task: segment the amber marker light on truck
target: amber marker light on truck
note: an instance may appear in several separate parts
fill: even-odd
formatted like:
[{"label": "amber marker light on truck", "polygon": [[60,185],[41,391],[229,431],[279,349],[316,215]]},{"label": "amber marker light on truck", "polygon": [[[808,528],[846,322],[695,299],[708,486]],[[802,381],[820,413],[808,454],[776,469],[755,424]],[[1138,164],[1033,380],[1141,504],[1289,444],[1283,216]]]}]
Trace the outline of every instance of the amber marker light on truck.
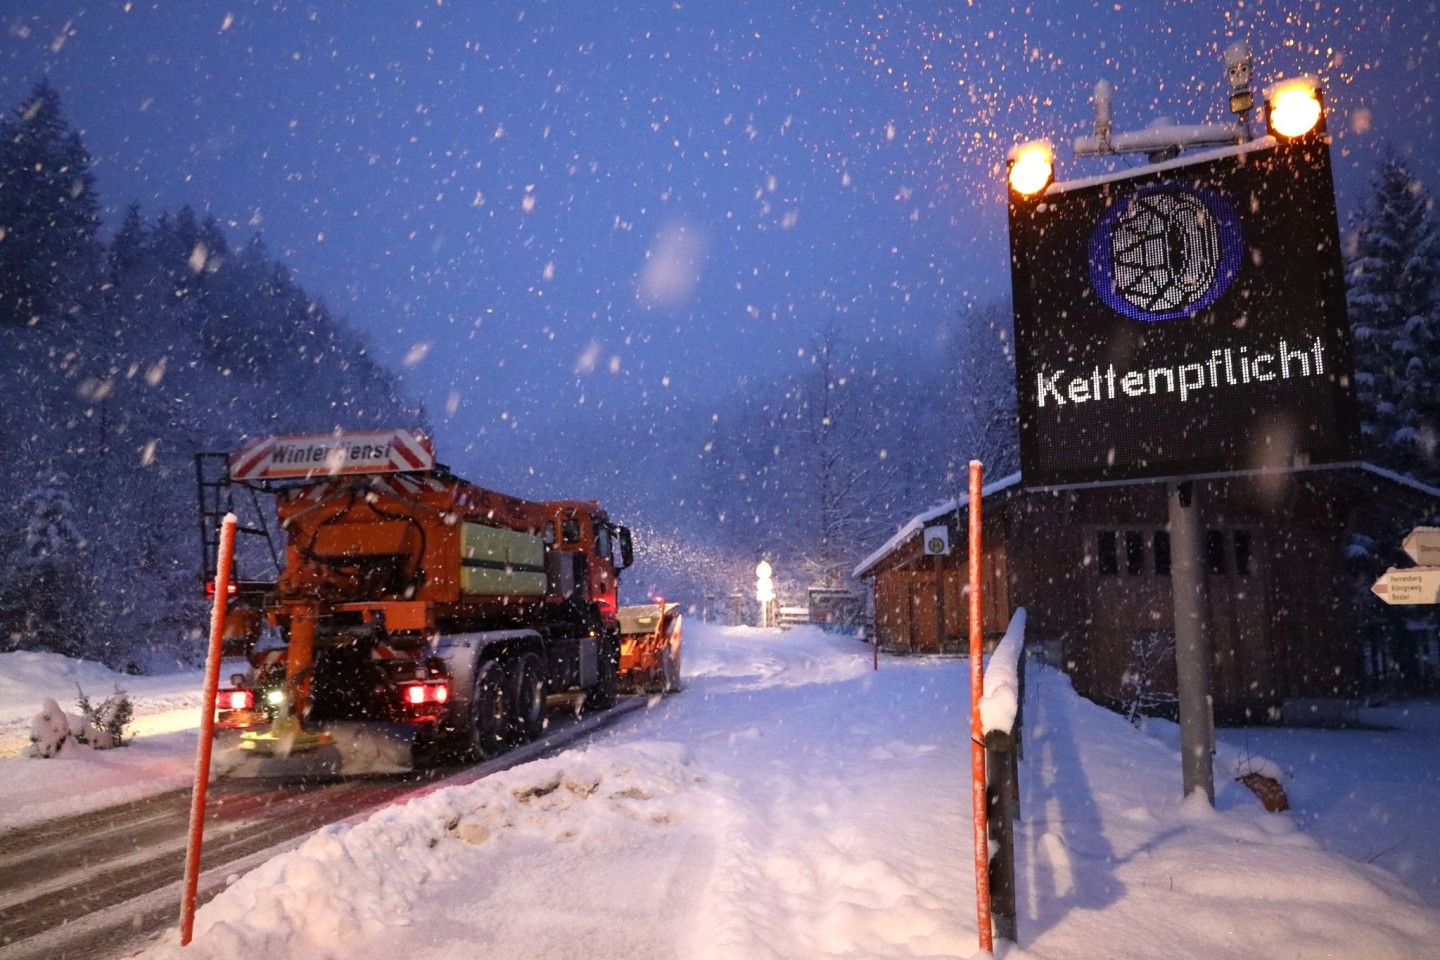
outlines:
[{"label": "amber marker light on truck", "polygon": [[1321,126],[1324,113],[1320,89],[1316,81],[1307,77],[1303,77],[1280,82],[1268,91],[1266,116],[1270,134],[1290,140],[1301,137]]},{"label": "amber marker light on truck", "polygon": [[1034,141],[1013,148],[1009,156],[1007,178],[1010,189],[1021,197],[1033,197],[1046,189],[1054,178],[1053,148],[1048,142]]}]

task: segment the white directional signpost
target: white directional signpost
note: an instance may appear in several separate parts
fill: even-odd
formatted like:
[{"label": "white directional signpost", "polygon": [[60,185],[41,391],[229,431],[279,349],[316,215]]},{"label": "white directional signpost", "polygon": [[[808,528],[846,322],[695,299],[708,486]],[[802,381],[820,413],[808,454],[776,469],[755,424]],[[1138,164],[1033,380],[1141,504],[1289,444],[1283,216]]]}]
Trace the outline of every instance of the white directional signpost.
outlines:
[{"label": "white directional signpost", "polygon": [[1372,592],[1389,605],[1434,605],[1440,602],[1440,527],[1415,527],[1402,543],[1403,550],[1418,566],[1407,568],[1390,567],[1372,586]]},{"label": "white directional signpost", "polygon": [[1418,565],[1410,568],[1389,568],[1372,586],[1372,592],[1388,605],[1434,605],[1440,602],[1440,527],[1415,527],[1402,543],[1402,549]]},{"label": "white directional signpost", "polygon": [[1402,550],[1419,566],[1440,566],[1440,527],[1415,527],[1402,543]]},{"label": "white directional signpost", "polygon": [[1395,568],[1391,567],[1372,585],[1372,592],[1386,603],[1393,605],[1433,605],[1440,601],[1440,567]]}]

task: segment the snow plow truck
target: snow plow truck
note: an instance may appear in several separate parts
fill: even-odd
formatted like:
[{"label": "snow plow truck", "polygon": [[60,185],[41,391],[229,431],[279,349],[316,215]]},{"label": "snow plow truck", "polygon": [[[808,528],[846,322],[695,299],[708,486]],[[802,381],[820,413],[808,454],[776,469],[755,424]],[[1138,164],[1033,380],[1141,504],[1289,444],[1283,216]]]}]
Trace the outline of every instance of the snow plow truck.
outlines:
[{"label": "snow plow truck", "polygon": [[[384,743],[391,768],[454,759],[485,759],[540,735],[548,695],[579,690],[585,710],[611,706],[621,683],[619,575],[633,560],[632,537],[594,501],[530,501],[474,486],[437,463],[430,439],[418,430],[374,431],[255,439],[233,455],[199,454],[197,461],[204,580],[212,591],[220,518],[227,512],[245,512],[240,531],[261,538],[277,570],[274,578],[245,579],[245,553],[237,551],[225,629],[228,654],[246,656],[251,668],[220,691],[217,727],[241,727],[240,750],[271,759],[341,745]],[[259,493],[275,496],[273,514],[262,508]],[[253,509],[237,511],[236,496],[248,496]],[[279,523],[272,538],[267,514]],[[252,541],[250,555],[266,555]]]}]

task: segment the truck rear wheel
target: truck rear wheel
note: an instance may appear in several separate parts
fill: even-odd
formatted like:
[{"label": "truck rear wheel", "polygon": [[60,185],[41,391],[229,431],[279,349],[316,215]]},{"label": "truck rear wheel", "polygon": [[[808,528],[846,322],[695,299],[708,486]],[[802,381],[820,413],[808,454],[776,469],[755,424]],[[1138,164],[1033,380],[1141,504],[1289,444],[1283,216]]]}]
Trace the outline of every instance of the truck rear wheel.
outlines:
[{"label": "truck rear wheel", "polygon": [[603,710],[613,706],[617,698],[620,654],[620,640],[618,634],[601,634],[598,662],[599,677],[598,682],[587,690],[584,706],[586,710]]},{"label": "truck rear wheel", "polygon": [[518,745],[534,741],[543,730],[547,693],[545,672],[539,656],[533,653],[522,654],[514,664],[514,713],[511,728],[511,742]]},{"label": "truck rear wheel", "polygon": [[513,685],[504,661],[490,659],[483,662],[477,670],[472,691],[466,747],[472,758],[483,760],[496,756],[507,747],[507,732],[513,712]]}]

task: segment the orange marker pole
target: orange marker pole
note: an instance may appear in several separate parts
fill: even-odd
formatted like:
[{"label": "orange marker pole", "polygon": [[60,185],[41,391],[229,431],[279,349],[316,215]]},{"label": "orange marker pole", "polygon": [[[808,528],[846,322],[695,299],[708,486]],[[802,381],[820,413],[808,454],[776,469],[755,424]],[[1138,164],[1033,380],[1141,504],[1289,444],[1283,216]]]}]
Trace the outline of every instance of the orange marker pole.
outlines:
[{"label": "orange marker pole", "polygon": [[234,514],[227,514],[222,521],[218,552],[206,669],[195,778],[193,787],[180,922],[181,945],[186,947],[192,939],[204,821],[224,629],[227,611],[237,519]]},{"label": "orange marker pole", "polygon": [[968,566],[969,588],[969,641],[972,757],[972,795],[978,936],[980,949],[993,956],[993,943],[989,873],[988,828],[986,793],[986,755],[979,703],[983,697],[982,546],[982,463],[973,459],[969,465],[969,507]]}]

